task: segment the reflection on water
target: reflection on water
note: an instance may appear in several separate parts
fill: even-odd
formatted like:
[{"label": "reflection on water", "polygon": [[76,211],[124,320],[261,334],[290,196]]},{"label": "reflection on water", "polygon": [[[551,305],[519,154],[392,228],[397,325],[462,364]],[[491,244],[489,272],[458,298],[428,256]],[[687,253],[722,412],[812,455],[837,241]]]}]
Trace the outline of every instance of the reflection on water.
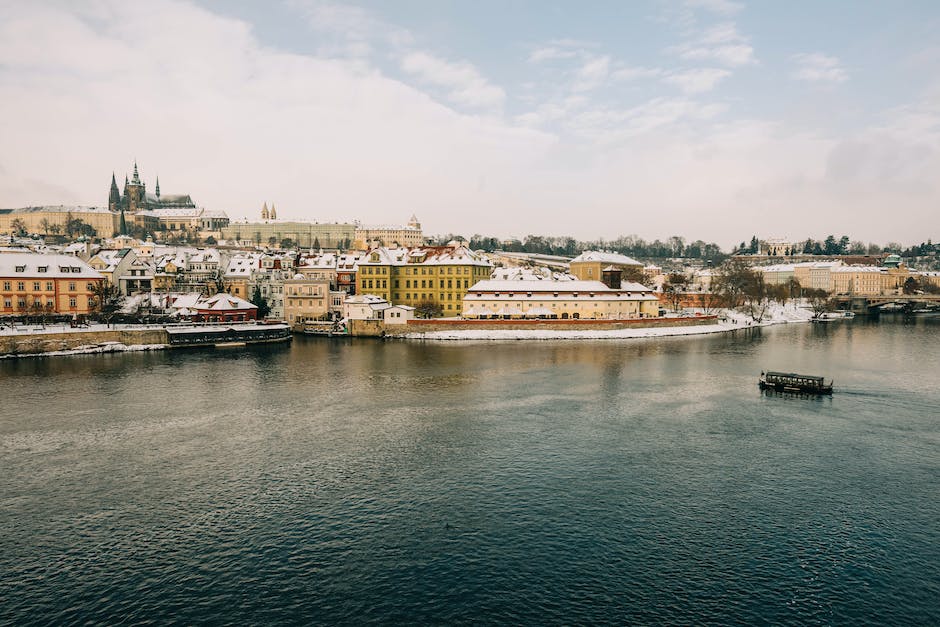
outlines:
[{"label": "reflection on water", "polygon": [[[937,582],[940,578],[940,450],[937,317],[746,329],[727,335],[624,341],[417,343],[299,338],[289,346],[0,361],[0,599],[0,622],[343,622],[597,622],[938,623]],[[832,398],[760,394],[756,375],[768,369],[815,373],[836,379]]]}]

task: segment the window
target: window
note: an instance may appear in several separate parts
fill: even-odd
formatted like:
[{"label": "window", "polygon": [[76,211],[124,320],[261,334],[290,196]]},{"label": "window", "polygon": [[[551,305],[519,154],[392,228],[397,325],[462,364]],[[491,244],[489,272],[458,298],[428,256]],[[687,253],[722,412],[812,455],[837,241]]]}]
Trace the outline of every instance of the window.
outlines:
[{"label": "window", "polygon": [[40,291],[40,283],[38,282],[33,282],[33,291]]},{"label": "window", "polygon": [[51,282],[46,282],[46,291],[53,291],[53,283]]},{"label": "window", "polygon": [[69,301],[69,307],[71,308],[75,308],[77,307],[77,303],[76,298],[70,296]]},{"label": "window", "polygon": [[68,291],[72,292],[76,291],[76,283],[74,282],[69,282],[68,285]]},{"label": "window", "polygon": [[48,266],[39,266],[37,269],[39,273],[46,273],[48,270]]},{"label": "window", "polygon": [[19,273],[25,272],[25,265],[21,265],[23,266],[17,266],[15,267],[15,271]]},{"label": "window", "polygon": [[4,281],[3,284],[3,289],[6,291],[10,291],[11,289],[11,282],[9,281]]},{"label": "window", "polygon": [[6,309],[12,308],[12,300],[9,298],[4,298],[4,308],[8,308]]}]

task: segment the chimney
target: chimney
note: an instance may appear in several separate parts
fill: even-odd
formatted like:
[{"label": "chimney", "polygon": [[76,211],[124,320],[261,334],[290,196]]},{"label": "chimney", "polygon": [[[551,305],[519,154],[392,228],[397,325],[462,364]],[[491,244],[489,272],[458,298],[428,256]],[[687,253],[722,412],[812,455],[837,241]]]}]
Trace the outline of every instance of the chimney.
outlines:
[{"label": "chimney", "polygon": [[608,266],[602,270],[602,282],[609,288],[615,290],[621,289],[622,281],[622,270],[613,266]]}]

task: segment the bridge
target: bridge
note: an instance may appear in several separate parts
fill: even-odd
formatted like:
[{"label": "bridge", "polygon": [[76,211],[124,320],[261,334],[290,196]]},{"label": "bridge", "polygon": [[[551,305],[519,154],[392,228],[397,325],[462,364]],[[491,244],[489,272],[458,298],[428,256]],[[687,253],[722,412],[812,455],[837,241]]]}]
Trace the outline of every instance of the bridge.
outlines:
[{"label": "bridge", "polygon": [[890,294],[861,296],[860,295],[833,295],[832,301],[843,308],[858,313],[878,313],[887,305],[895,305],[905,311],[910,311],[920,308],[940,309],[940,294]]}]

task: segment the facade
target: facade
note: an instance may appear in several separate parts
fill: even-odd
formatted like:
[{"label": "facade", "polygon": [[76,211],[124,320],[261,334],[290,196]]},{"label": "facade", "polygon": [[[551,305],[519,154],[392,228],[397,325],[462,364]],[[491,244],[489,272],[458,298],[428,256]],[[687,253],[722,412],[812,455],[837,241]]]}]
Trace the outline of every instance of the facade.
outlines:
[{"label": "facade", "polygon": [[366,251],[379,247],[415,247],[423,245],[424,242],[421,225],[414,214],[405,226],[366,225],[356,224],[353,248]]},{"label": "facade", "polygon": [[472,286],[464,298],[464,308],[463,317],[489,319],[537,318],[544,319],[589,319],[624,320],[659,316],[659,301],[650,289],[637,283],[613,283],[619,287],[612,287],[600,281],[510,281],[484,280]]},{"label": "facade", "polygon": [[391,306],[387,300],[378,296],[368,294],[345,297],[343,304],[343,318],[350,320],[370,320],[383,319],[382,311],[383,311]]},{"label": "facade", "polygon": [[233,222],[222,228],[220,234],[223,239],[247,245],[278,245],[285,240],[290,240],[294,245],[304,248],[348,249],[354,241],[356,228],[354,224],[286,221],[278,220],[274,206],[269,210],[265,202],[261,212],[261,222]]},{"label": "facade", "polygon": [[644,264],[623,254],[597,251],[586,251],[570,262],[570,273],[580,280],[591,281],[601,281],[603,268],[613,266],[623,271],[630,269],[642,269]]},{"label": "facade", "polygon": [[19,315],[44,312],[58,314],[87,314],[93,312],[97,305],[97,297],[104,282],[103,276],[81,259],[68,255],[49,255],[33,253],[0,253],[0,313],[7,315]]},{"label": "facade", "polygon": [[760,242],[759,247],[759,254],[765,256],[779,257],[786,256],[791,256],[802,252],[801,247],[782,238],[771,238]]},{"label": "facade", "polygon": [[481,256],[464,247],[429,247],[390,249],[382,247],[374,249],[360,259],[358,265],[356,294],[377,296],[390,303],[414,306],[427,302],[440,306],[444,316],[459,316],[462,310],[463,298],[470,286],[489,277],[492,270],[491,264]]},{"label": "facade", "polygon": [[386,325],[404,325],[410,320],[414,320],[415,308],[405,305],[391,305],[381,311],[382,318]]},{"label": "facade", "polygon": [[[93,229],[95,235],[102,237],[110,237],[119,230],[119,215],[101,207],[53,205],[12,209],[0,209],[0,234],[12,234],[16,225],[29,233],[48,235],[69,235],[69,221],[75,226],[75,221],[79,220]],[[91,234],[76,232],[70,235]]]},{"label": "facade", "polygon": [[114,173],[113,172],[109,195],[109,202],[108,207],[111,212],[118,213],[122,212],[134,214],[138,212],[162,209],[178,209],[182,208],[195,209],[196,205],[189,194],[169,195],[161,194],[159,181],[159,177],[157,177],[153,195],[146,192],[146,184],[141,181],[136,161],[134,165],[132,179],[125,176],[124,191],[120,194]]},{"label": "facade", "polygon": [[284,318],[287,323],[295,327],[302,326],[305,321],[323,320],[327,318],[329,310],[330,285],[328,280],[308,278],[301,274],[297,274],[292,278],[284,281]]}]

